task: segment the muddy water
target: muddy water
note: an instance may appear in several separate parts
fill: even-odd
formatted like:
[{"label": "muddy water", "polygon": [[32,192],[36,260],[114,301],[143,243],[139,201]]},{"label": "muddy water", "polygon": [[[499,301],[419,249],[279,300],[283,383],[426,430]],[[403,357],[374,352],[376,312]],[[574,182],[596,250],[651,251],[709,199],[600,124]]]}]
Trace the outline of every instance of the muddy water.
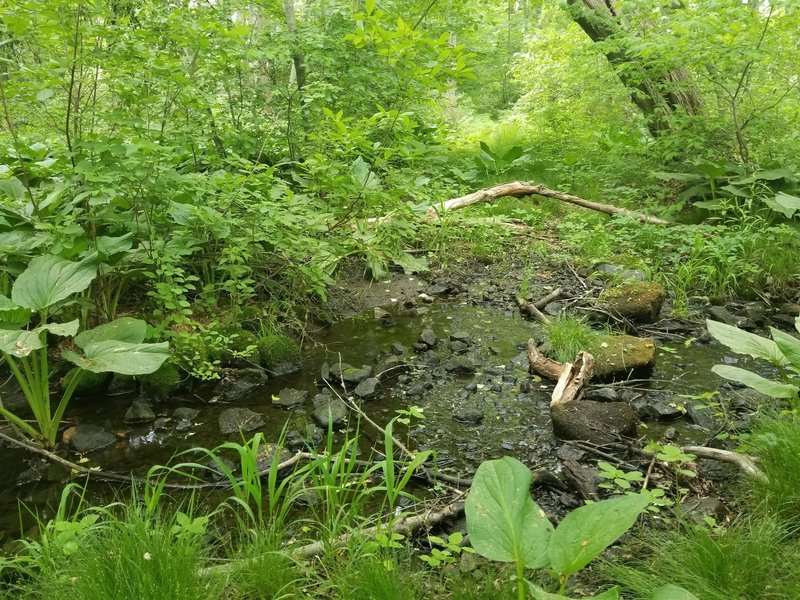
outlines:
[{"label": "muddy water", "polygon": [[[536,328],[512,312],[451,302],[434,304],[422,317],[393,314],[389,321],[376,320],[371,312],[333,325],[305,356],[301,372],[272,379],[267,385],[236,404],[264,414],[266,424],[263,430],[268,440],[275,440],[284,428],[306,431],[311,424],[311,399],[319,390],[316,383],[321,365],[342,362],[356,366],[371,365],[377,372],[392,354],[390,346],[397,342],[408,349],[401,357],[411,366],[407,372],[385,378],[376,397],[363,403],[364,410],[375,420],[384,424],[400,410],[413,405],[422,407],[426,418],[409,429],[399,428],[397,434],[413,447],[437,449],[441,467],[449,472],[470,474],[482,460],[514,454],[531,466],[556,467],[555,450],[560,446],[551,433],[547,404],[552,386],[529,377],[522,349]],[[179,452],[197,446],[212,447],[227,440],[240,440],[239,435],[224,436],[219,432],[218,413],[232,405],[212,402],[213,392],[200,392],[179,397],[153,407],[158,415],[169,415],[177,406],[190,406],[201,410],[189,432],[154,431],[151,425],[127,426],[122,419],[133,397],[112,397],[76,402],[66,417],[69,422],[99,424],[118,434],[118,441],[109,448],[90,454],[88,464],[111,472],[144,474],[152,464],[167,464]],[[43,463],[16,449],[3,448],[0,469],[0,545],[20,534],[20,503],[49,517],[63,487],[63,470],[42,467]],[[660,389],[683,395],[704,394],[722,383],[709,371],[725,354],[724,349],[701,346],[667,345],[668,349],[659,351],[658,363],[650,381],[629,384],[636,394]],[[447,347],[449,335],[462,331],[469,335],[468,352],[477,368],[475,374],[455,375],[444,369],[451,354]],[[649,425],[642,433],[656,437],[668,426],[676,429],[678,442],[703,440],[709,433],[683,420]],[[309,391],[305,406],[290,412],[274,406],[271,397],[286,387]],[[411,349],[423,328],[430,328],[444,341],[424,357]],[[129,493],[111,485],[97,484],[91,487],[91,499],[103,502]],[[33,466],[44,476],[38,481],[25,483],[22,473]],[[366,447],[377,437],[363,425]],[[463,423],[464,415],[480,416],[480,423]],[[421,395],[412,395],[417,383],[425,388]]]}]

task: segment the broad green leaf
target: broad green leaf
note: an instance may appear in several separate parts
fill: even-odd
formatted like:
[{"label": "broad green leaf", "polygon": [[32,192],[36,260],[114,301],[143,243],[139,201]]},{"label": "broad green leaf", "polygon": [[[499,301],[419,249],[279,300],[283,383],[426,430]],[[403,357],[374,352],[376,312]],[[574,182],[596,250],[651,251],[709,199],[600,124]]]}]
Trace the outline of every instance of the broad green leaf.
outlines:
[{"label": "broad green leaf", "polygon": [[790,364],[796,368],[800,368],[800,340],[789,334],[771,327],[770,329],[772,337],[782,354],[786,357]]},{"label": "broad green leaf", "polygon": [[131,343],[113,340],[92,343],[83,348],[85,354],[82,356],[72,351],[65,351],[61,353],[65,359],[86,370],[96,373],[111,372],[129,375],[140,375],[152,373],[158,369],[169,356],[167,343],[147,344]]},{"label": "broad green leaf", "polygon": [[684,588],[672,584],[668,584],[655,590],[649,600],[699,600],[699,598]]},{"label": "broad green leaf", "polygon": [[33,331],[21,330],[0,330],[0,351],[17,358],[25,357],[35,350],[41,349],[43,346],[38,334]]},{"label": "broad green leaf", "polygon": [[96,243],[98,252],[103,254],[109,256],[128,250],[132,247],[133,243],[132,238],[134,234],[130,232],[118,237],[99,236]]},{"label": "broad green leaf", "polygon": [[24,185],[17,177],[13,177],[4,180],[0,180],[0,193],[7,195],[12,199],[18,202],[24,200],[26,192]]},{"label": "broad green leaf", "polygon": [[44,331],[63,337],[71,336],[75,336],[79,328],[79,320],[76,319],[67,323],[49,323],[36,328],[34,332],[38,334]]},{"label": "broad green leaf", "polygon": [[489,559],[504,562],[521,562],[529,568],[540,568],[548,565],[547,546],[553,527],[542,510],[533,501],[530,494],[532,475],[529,469],[519,461],[510,457],[483,462],[476,472],[465,506],[467,525],[471,543],[476,552]]},{"label": "broad green leaf", "polygon": [[569,513],[560,523],[551,537],[548,552],[551,568],[563,577],[577,572],[598,556],[632,526],[641,512],[647,507],[649,500],[644,494],[631,494],[597,502],[583,506]]},{"label": "broad green leaf", "polygon": [[[535,600],[571,600],[569,597],[558,594],[548,592],[542,589],[530,582],[528,582],[530,590]],[[616,586],[598,595],[589,597],[582,597],[582,600],[620,600],[620,588]]]},{"label": "broad green leaf", "polygon": [[800,197],[788,194],[784,192],[778,192],[775,197],[775,202],[780,206],[793,212],[800,211]]},{"label": "broad green leaf", "polygon": [[786,358],[781,352],[775,342],[769,339],[753,334],[723,323],[707,319],[706,323],[709,332],[715,339],[735,352],[749,355],[755,358],[764,359],[774,363],[783,365],[787,364]]},{"label": "broad green leaf", "polygon": [[0,311],[5,311],[14,310],[19,307],[14,303],[7,297],[1,294],[0,295]]},{"label": "broad green leaf", "polygon": [[523,155],[524,151],[521,146],[514,146],[505,153],[502,158],[503,162],[511,164],[510,163],[519,158]]},{"label": "broad green leaf", "polygon": [[79,262],[72,262],[55,255],[43,255],[32,259],[24,273],[19,275],[12,288],[12,301],[20,306],[36,310],[41,310],[50,306],[59,301],[88,288],[96,274],[96,255],[92,255]]},{"label": "broad green leaf", "polygon": [[145,339],[147,324],[142,320],[129,317],[123,317],[113,321],[82,332],[75,339],[75,343],[81,348],[86,349],[90,344],[107,341],[118,341],[133,344],[139,344]]},{"label": "broad green leaf", "polygon": [[48,88],[39,91],[36,95],[36,100],[40,102],[44,102],[50,98],[54,95],[54,91]]},{"label": "broad green leaf", "polygon": [[747,370],[736,367],[725,365],[715,365],[711,370],[725,379],[741,383],[766,395],[775,398],[783,398],[788,399],[795,398],[798,393],[798,387],[790,384],[786,384],[769,380],[757,374]]},{"label": "broad green leaf", "polygon": [[429,270],[429,266],[426,257],[416,257],[408,253],[403,253],[393,257],[393,261],[402,268],[405,273],[409,274],[425,272]]}]

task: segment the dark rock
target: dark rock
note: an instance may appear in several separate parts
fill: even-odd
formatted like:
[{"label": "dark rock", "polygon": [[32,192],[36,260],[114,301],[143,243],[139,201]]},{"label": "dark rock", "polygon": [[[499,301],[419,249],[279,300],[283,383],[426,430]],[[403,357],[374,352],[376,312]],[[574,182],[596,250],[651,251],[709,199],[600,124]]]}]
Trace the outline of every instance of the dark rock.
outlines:
[{"label": "dark rock", "polygon": [[430,348],[434,347],[438,342],[438,338],[432,329],[426,328],[421,333],[418,338],[419,342],[425,345]]},{"label": "dark rock", "polygon": [[313,420],[326,432],[329,428],[338,428],[342,426],[346,423],[349,413],[349,409],[343,400],[338,397],[331,394],[320,393],[316,395],[313,400],[314,408],[312,415]]},{"label": "dark rock", "polygon": [[684,411],[677,405],[663,400],[651,400],[646,397],[635,400],[633,405],[642,420],[661,421],[674,420],[680,418],[684,415]]},{"label": "dark rock", "polygon": [[663,286],[655,282],[630,282],[604,291],[600,297],[600,304],[602,308],[614,316],[642,323],[651,323],[657,320],[666,295]]},{"label": "dark rock", "polygon": [[16,485],[20,487],[24,486],[41,481],[43,477],[41,472],[37,469],[33,468],[29,468],[19,474],[16,481]]},{"label": "dark rock", "polygon": [[465,409],[457,410],[453,415],[453,419],[461,423],[472,425],[478,425],[484,420],[484,413],[480,409],[474,408],[467,408]]},{"label": "dark rock", "polygon": [[556,456],[562,461],[569,460],[579,461],[583,459],[586,454],[586,452],[569,444],[562,444],[556,452]]},{"label": "dark rock", "polygon": [[713,410],[707,405],[700,402],[692,401],[687,401],[685,405],[686,411],[686,415],[692,423],[709,431],[715,430],[719,427],[720,422],[715,415]]},{"label": "dark rock", "polygon": [[175,421],[187,421],[191,422],[199,415],[200,411],[197,409],[186,407],[177,407],[173,412],[172,416]]},{"label": "dark rock", "polygon": [[418,382],[406,388],[405,393],[408,397],[409,396],[415,397],[420,396],[424,393],[426,389],[425,385],[421,382]]},{"label": "dark rock", "polygon": [[682,513],[690,518],[697,524],[705,525],[705,518],[710,517],[721,523],[727,520],[732,516],[730,511],[720,499],[715,497],[695,498],[687,498],[682,504]]},{"label": "dark rock", "polygon": [[272,376],[275,377],[299,373],[302,369],[302,365],[300,362],[290,361],[286,361],[275,364],[269,367],[269,371]]},{"label": "dark rock", "polygon": [[370,377],[360,382],[354,390],[355,395],[363,399],[370,398],[375,395],[377,387],[380,383],[378,379],[374,377]]},{"label": "dark rock", "polygon": [[193,426],[194,420],[199,414],[200,410],[187,407],[178,407],[173,412],[173,419],[175,422],[176,431],[180,432],[188,430]]},{"label": "dark rock", "polygon": [[398,342],[393,342],[391,345],[391,352],[396,355],[401,355],[405,354],[407,350],[405,346]]},{"label": "dark rock", "polygon": [[458,331],[450,334],[450,341],[459,341],[465,344],[469,345],[473,343],[471,336],[467,332],[463,331]]},{"label": "dark rock", "polygon": [[623,271],[625,269],[622,265],[610,263],[597,263],[593,268],[593,272],[604,275],[615,275]]},{"label": "dark rock", "polygon": [[67,441],[74,450],[80,453],[85,453],[95,451],[106,447],[112,444],[116,441],[116,436],[110,432],[97,425],[91,424],[81,424],[71,427],[64,432],[64,440]]},{"label": "dark rock", "polygon": [[445,370],[451,373],[462,375],[471,375],[475,373],[478,368],[474,359],[466,355],[457,355],[449,358],[444,364]]},{"label": "dark rock", "polygon": [[421,342],[417,342],[412,345],[412,347],[414,351],[419,353],[423,352],[427,352],[429,349],[428,345]]},{"label": "dark rock", "polygon": [[304,449],[314,449],[324,440],[324,432],[318,427],[312,425],[305,428],[305,433],[298,430],[293,430],[287,433],[286,440],[286,447],[295,452]]},{"label": "dark rock", "polygon": [[273,397],[273,405],[283,408],[290,409],[296,408],[304,403],[308,394],[308,392],[304,390],[300,390],[289,388],[284,388],[280,390],[277,398]]},{"label": "dark rock", "polygon": [[242,399],[268,382],[268,375],[262,370],[257,368],[249,368],[237,369],[227,368],[220,371],[221,379],[215,390],[220,400],[228,402],[234,402]]},{"label": "dark rock", "polygon": [[603,402],[611,402],[618,401],[619,397],[616,391],[612,388],[606,387],[594,388],[588,390],[585,394],[585,399]]},{"label": "dark rock", "polygon": [[529,367],[529,362],[527,352],[523,351],[514,357],[511,362],[514,367],[523,368],[527,370]]},{"label": "dark rock", "polygon": [[623,271],[619,273],[618,278],[623,281],[634,282],[646,282],[649,278],[647,273],[643,270],[639,269],[629,269]]},{"label": "dark rock", "polygon": [[391,317],[391,314],[387,311],[379,307],[375,307],[373,310],[375,319],[381,320],[384,319]]},{"label": "dark rock", "polygon": [[224,410],[219,416],[219,424],[221,433],[225,435],[241,431],[248,432],[262,427],[265,423],[263,415],[252,411],[246,408],[237,407]]},{"label": "dark rock", "polygon": [[713,306],[708,310],[710,317],[714,320],[719,321],[729,325],[745,329],[754,329],[755,325],[751,319],[747,317],[743,317],[734,315],[725,306]]},{"label": "dark rock", "polygon": [[503,440],[500,445],[500,448],[506,451],[513,451],[515,448],[515,444],[512,442],[508,440]]},{"label": "dark rock", "polygon": [[427,288],[427,293],[432,296],[442,296],[446,295],[450,292],[451,288],[450,286],[439,285],[435,285]]},{"label": "dark rock", "polygon": [[739,359],[736,357],[729,356],[725,355],[727,356],[722,356],[720,360],[723,364],[730,365],[734,365],[739,363]]},{"label": "dark rock", "polygon": [[772,320],[777,324],[781,325],[790,330],[794,330],[795,327],[796,317],[787,314],[779,313],[772,317]]},{"label": "dark rock", "polygon": [[155,419],[155,414],[150,404],[143,400],[134,400],[124,416],[124,422],[128,424],[148,423]]},{"label": "dark rock", "polygon": [[153,431],[168,431],[171,427],[171,419],[164,417],[160,417],[155,419],[153,423]]},{"label": "dark rock", "polygon": [[461,353],[465,352],[469,349],[469,345],[461,341],[455,340],[448,344],[449,349],[454,353]]},{"label": "dark rock", "polygon": [[550,410],[554,432],[557,438],[565,440],[582,440],[597,444],[603,444],[616,441],[621,437],[634,437],[639,420],[635,411],[625,402],[598,402],[587,400],[585,401],[575,401],[553,406]]},{"label": "dark rock", "polygon": [[434,366],[439,365],[441,360],[439,356],[434,350],[429,350],[422,355],[422,363],[427,366]]}]

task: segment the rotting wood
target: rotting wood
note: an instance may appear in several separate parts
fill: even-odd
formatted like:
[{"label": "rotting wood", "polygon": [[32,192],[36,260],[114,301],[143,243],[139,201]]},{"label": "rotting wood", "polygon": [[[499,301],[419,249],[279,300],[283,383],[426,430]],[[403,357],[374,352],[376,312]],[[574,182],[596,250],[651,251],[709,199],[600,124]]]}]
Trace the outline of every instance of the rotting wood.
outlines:
[{"label": "rotting wood", "polygon": [[685,453],[694,455],[700,458],[715,460],[732,464],[742,470],[747,476],[765,483],[769,482],[768,476],[758,467],[753,457],[747,455],[732,451],[702,446],[685,446],[680,449]]},{"label": "rotting wood", "polygon": [[588,352],[582,351],[578,355],[573,363],[568,363],[564,365],[558,381],[551,396],[551,408],[558,405],[568,403],[578,399],[582,392],[585,385],[589,383],[594,373],[594,357]]},{"label": "rotting wood", "polygon": [[532,338],[528,340],[527,355],[529,363],[529,370],[530,372],[545,378],[556,381],[559,379],[564,368],[563,364],[546,357],[539,351],[536,341]]},{"label": "rotting wood", "polygon": [[557,200],[606,214],[626,216],[644,223],[667,226],[672,223],[663,219],[607,204],[591,201],[563,192],[550,189],[543,185],[530,182],[515,181],[480,190],[464,196],[448,200],[429,208],[426,216],[428,220],[437,220],[446,212],[481,203],[491,203],[503,197],[524,197],[537,195]]}]

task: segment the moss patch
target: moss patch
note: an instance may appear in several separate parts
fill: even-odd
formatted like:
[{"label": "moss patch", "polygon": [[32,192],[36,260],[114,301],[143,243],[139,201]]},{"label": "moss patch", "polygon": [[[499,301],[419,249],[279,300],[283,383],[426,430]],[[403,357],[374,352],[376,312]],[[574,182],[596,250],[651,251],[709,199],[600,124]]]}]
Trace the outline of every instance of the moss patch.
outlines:
[{"label": "moss patch", "polygon": [[300,349],[296,342],[287,336],[279,333],[270,334],[258,339],[257,344],[259,356],[263,365],[268,368],[284,362],[294,362],[299,360],[301,355]]},{"label": "moss patch", "polygon": [[143,394],[148,398],[160,401],[166,400],[172,394],[179,389],[183,378],[177,366],[171,363],[165,363],[156,371],[150,374],[139,377],[140,387]]},{"label": "moss patch", "polygon": [[637,322],[648,323],[655,321],[658,317],[665,298],[664,288],[657,282],[631,282],[604,291],[599,299],[602,308],[614,316],[632,320]]},{"label": "moss patch", "polygon": [[595,347],[595,376],[600,378],[610,376],[619,373],[626,373],[635,369],[650,367],[655,364],[656,346],[653,338],[641,338],[625,335],[600,335],[597,340]]}]

